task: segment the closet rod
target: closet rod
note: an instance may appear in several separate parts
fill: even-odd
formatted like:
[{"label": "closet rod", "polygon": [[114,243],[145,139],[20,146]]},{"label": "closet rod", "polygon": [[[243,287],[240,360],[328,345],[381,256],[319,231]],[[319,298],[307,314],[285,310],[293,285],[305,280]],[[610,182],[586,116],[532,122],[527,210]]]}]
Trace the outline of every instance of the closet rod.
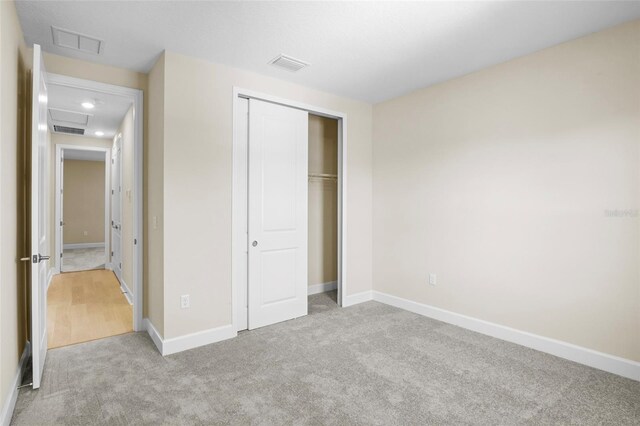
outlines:
[{"label": "closet rod", "polygon": [[308,174],[309,179],[317,179],[328,180],[337,181],[338,177],[337,175],[333,174],[313,173]]},{"label": "closet rod", "polygon": [[309,173],[309,177],[328,178],[336,178],[339,177],[335,174],[331,174],[315,173]]}]

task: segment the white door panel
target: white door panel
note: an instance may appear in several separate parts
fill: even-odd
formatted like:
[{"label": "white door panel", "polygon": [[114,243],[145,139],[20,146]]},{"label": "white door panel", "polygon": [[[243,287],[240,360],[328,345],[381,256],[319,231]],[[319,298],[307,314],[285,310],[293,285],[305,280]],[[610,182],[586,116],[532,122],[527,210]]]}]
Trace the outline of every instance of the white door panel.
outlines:
[{"label": "white door panel", "polygon": [[297,294],[296,289],[296,279],[297,247],[279,250],[263,250],[261,257],[262,276],[268,278],[263,280],[262,286],[259,290],[261,293],[261,305],[266,305],[295,299]]},{"label": "white door panel", "polygon": [[47,154],[48,150],[47,131],[47,91],[46,74],[39,44],[34,44],[33,53],[32,86],[32,125],[31,160],[31,330],[33,389],[40,387],[47,351],[47,274],[48,266],[47,257],[48,248],[46,223],[47,215],[46,204],[47,200],[48,180]]},{"label": "white door panel", "polygon": [[249,253],[248,257],[249,293],[249,311],[248,328],[251,329],[302,316],[307,314],[307,222],[308,112],[252,99],[249,102],[249,186],[248,209]]},{"label": "white door panel", "polygon": [[122,238],[121,234],[122,228],[121,214],[122,194],[122,156],[121,137],[117,136],[114,142],[112,151],[111,168],[111,248],[112,252],[111,261],[113,270],[118,279],[122,281]]}]

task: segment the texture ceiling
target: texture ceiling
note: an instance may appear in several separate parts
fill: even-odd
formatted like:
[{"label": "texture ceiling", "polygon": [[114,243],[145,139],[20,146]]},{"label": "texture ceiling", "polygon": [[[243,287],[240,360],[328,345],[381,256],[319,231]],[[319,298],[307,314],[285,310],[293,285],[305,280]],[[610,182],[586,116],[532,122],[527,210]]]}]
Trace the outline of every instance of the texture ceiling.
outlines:
[{"label": "texture ceiling", "polygon": [[[17,8],[27,44],[38,43],[48,52],[140,71],[147,73],[163,49],[257,72],[340,95],[375,103],[581,36],[640,17],[640,2],[483,2],[193,2],[189,1],[125,2],[81,1],[17,1]],[[102,55],[94,55],[54,46],[52,41],[51,25],[105,40]],[[310,66],[295,74],[266,64],[281,53],[309,62]]]}]

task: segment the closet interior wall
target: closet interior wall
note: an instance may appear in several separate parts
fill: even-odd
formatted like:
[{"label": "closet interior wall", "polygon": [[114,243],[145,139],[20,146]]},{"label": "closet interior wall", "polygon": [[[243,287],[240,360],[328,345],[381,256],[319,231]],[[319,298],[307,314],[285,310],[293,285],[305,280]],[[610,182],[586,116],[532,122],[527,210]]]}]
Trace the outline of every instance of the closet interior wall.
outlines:
[{"label": "closet interior wall", "polygon": [[310,288],[310,293],[321,292],[315,289],[329,290],[336,288],[337,274],[337,252],[338,242],[337,238],[338,196],[337,190],[338,158],[338,120],[317,116],[309,114],[309,146],[308,155],[309,159],[308,216],[308,284]]}]

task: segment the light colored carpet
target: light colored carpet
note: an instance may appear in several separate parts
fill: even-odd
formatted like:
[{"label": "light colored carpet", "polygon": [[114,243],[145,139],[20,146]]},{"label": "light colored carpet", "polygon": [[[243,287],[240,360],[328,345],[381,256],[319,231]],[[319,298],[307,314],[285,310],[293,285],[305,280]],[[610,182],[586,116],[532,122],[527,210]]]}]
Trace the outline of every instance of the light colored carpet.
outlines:
[{"label": "light colored carpet", "polygon": [[98,269],[104,269],[106,260],[105,257],[105,248],[83,248],[81,249],[64,249],[62,261],[62,272],[71,272]]},{"label": "light colored carpet", "polygon": [[12,424],[260,424],[369,425],[480,424],[497,425],[542,424],[640,424],[640,383],[629,380],[374,302],[338,310],[326,294],[310,296],[310,316],[239,334],[237,338],[162,358],[145,333],[134,333],[54,350],[49,353],[41,390],[21,389]]}]

